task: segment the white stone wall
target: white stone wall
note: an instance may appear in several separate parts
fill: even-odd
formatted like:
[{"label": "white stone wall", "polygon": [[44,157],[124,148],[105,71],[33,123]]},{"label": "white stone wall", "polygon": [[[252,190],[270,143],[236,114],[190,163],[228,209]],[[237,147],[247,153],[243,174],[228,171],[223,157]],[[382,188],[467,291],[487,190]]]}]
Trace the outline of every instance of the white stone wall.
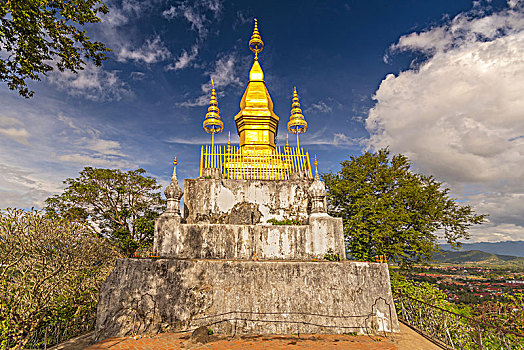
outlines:
[{"label": "white stone wall", "polygon": [[345,259],[345,250],[343,236],[342,219],[330,217],[326,214],[314,214],[310,216],[308,225],[271,225],[267,224],[249,225],[215,224],[182,224],[179,217],[165,214],[158,218],[155,227],[154,251],[163,257],[186,258],[250,259],[256,256],[260,259],[301,260],[310,260],[316,256],[322,257],[330,249],[339,255],[341,259]]},{"label": "white stone wall", "polygon": [[266,334],[327,333],[338,334],[356,332],[363,334],[376,334],[381,331],[398,332],[399,328],[391,291],[387,264],[346,261],[340,262],[253,261],[206,259],[119,259],[115,268],[101,289],[97,317],[95,340],[99,341],[108,337],[190,330],[202,325],[208,326],[219,334]]},{"label": "white stone wall", "polygon": [[309,201],[308,190],[313,180],[287,180],[283,181],[269,180],[244,180],[210,179],[200,178],[196,179],[186,179],[184,185],[185,191],[184,200],[185,216],[188,223],[196,223],[203,222],[216,223],[216,219],[221,215],[227,215],[237,203],[253,203],[261,214],[260,223],[265,223],[270,219],[282,220],[291,219],[306,221],[308,217],[308,205]]}]

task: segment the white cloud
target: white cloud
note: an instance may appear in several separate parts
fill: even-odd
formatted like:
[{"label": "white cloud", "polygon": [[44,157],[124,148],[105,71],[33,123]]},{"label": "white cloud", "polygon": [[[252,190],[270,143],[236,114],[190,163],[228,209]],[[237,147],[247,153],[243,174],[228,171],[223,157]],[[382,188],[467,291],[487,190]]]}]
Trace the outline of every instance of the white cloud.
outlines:
[{"label": "white cloud", "polygon": [[[355,139],[350,137],[343,133],[339,132],[331,133],[327,132],[327,128],[323,128],[315,131],[308,131],[306,135],[299,136],[300,138],[300,146],[313,145],[327,145],[336,147],[341,148],[347,148],[351,146],[358,146],[362,143],[361,139]],[[292,134],[289,134],[289,144],[296,144],[296,135]],[[285,135],[283,139],[279,136],[279,141],[281,144],[285,144],[285,137],[287,130],[284,129],[279,135]]]},{"label": "white cloud", "polygon": [[[202,135],[195,137],[174,137],[167,140],[166,142],[175,144],[196,145],[202,145],[209,144],[211,139],[210,135],[206,136]],[[223,133],[215,136],[214,144],[227,144],[228,140],[227,133]],[[239,143],[239,138],[237,134],[231,133],[231,143]]]},{"label": "white cloud", "polygon": [[11,138],[16,141],[24,145],[29,145],[28,139],[29,133],[24,127],[24,123],[19,120],[15,118],[0,115],[0,134],[4,135]]},{"label": "white cloud", "polygon": [[61,136],[60,141],[69,145],[69,147],[59,150],[55,150],[55,157],[61,162],[65,162],[73,164],[80,164],[86,166],[97,166],[123,168],[129,166],[129,162],[126,160],[127,156],[122,150],[119,142],[114,140],[109,140],[102,137],[102,133],[97,129],[84,125],[78,127],[71,118],[61,115],[57,118],[67,126],[60,134]]},{"label": "white cloud", "polygon": [[233,27],[235,30],[238,25],[242,25],[247,23],[251,23],[253,21],[253,17],[248,14],[247,12],[243,11],[237,11],[236,18],[235,23],[234,21]]},{"label": "white cloud", "polygon": [[128,46],[124,46],[118,51],[117,57],[119,61],[124,62],[130,60],[137,62],[141,61],[148,64],[151,64],[163,61],[169,58],[171,54],[169,50],[165,46],[159,36],[157,36],[152,39],[147,39],[145,43],[141,47],[133,49]]},{"label": "white cloud", "polygon": [[118,77],[117,71],[106,71],[90,62],[89,61],[83,70],[79,70],[78,73],[67,71],[62,72],[58,71],[53,71],[48,76],[48,81],[59,89],[73,96],[81,96],[87,99],[98,101],[120,100],[127,97],[132,97],[133,95],[127,84]]},{"label": "white cloud", "polygon": [[186,68],[194,61],[198,54],[198,47],[199,46],[195,45],[191,48],[191,52],[189,54],[186,50],[182,50],[182,54],[172,63],[167,66],[166,69],[169,70],[177,70]]},{"label": "white cloud", "polygon": [[319,102],[311,104],[305,111],[307,113],[328,113],[332,112],[332,107],[331,107],[324,102],[323,101],[319,101]]},{"label": "white cloud", "polygon": [[142,37],[129,30],[129,24],[141,20],[152,12],[154,1],[123,0],[122,2],[108,2],[109,12],[101,16],[101,23],[93,28],[96,38],[103,42],[114,51],[117,61],[121,62],[132,61],[136,63],[141,63],[152,64],[161,62],[171,57],[171,53],[159,35],[154,36],[146,39],[142,42],[136,39]]},{"label": "white cloud", "polygon": [[[235,54],[230,54],[221,57],[216,61],[214,70],[206,73],[206,75],[212,77],[219,95],[226,87],[233,86],[242,86],[243,84],[240,78],[237,65],[238,59]],[[204,106],[208,104],[211,94],[211,82],[209,81],[201,85],[202,95],[194,99],[180,103],[179,105],[186,107]]]},{"label": "white cloud", "polygon": [[59,96],[55,99],[45,94],[30,100],[21,99],[7,90],[0,92],[0,103],[2,110],[0,117],[0,129],[21,129],[26,130],[7,137],[0,133],[0,209],[10,206],[25,208],[35,207],[42,208],[46,198],[61,191],[63,187],[62,181],[69,177],[76,177],[83,166],[90,166],[127,169],[134,168],[138,165],[128,156],[129,148],[122,145],[122,140],[128,139],[127,131],[118,124],[104,118],[103,128],[91,126],[100,124],[100,114],[83,115],[75,104],[70,103]]},{"label": "white cloud", "polygon": [[[237,64],[238,58],[233,54],[223,56],[216,61],[215,67],[213,71],[208,73],[213,78],[214,82],[216,88],[224,88],[228,86],[233,85],[242,86],[243,84],[239,77]],[[201,87],[203,91],[210,91],[211,85],[210,81]]]},{"label": "white cloud", "polygon": [[205,94],[193,99],[179,103],[178,105],[182,107],[199,107],[209,104],[209,102],[211,94],[205,95]]},{"label": "white cloud", "polygon": [[223,5],[221,0],[198,0],[196,1],[185,1],[171,7],[163,12],[162,14],[165,18],[170,20],[178,17],[182,17],[191,24],[191,29],[198,32],[200,39],[206,36],[208,32],[207,28],[204,26],[213,18],[218,18],[221,13]]},{"label": "white cloud", "polygon": [[29,208],[32,207],[42,208],[44,205],[44,200],[49,197],[52,193],[59,191],[59,186],[55,183],[47,181],[38,177],[38,175],[31,170],[0,163],[0,208],[15,207]]},{"label": "white cloud", "polygon": [[146,74],[142,72],[136,71],[134,71],[130,73],[130,78],[134,80],[143,80],[145,78]]},{"label": "white cloud", "polygon": [[[448,23],[419,33],[414,33],[401,37],[391,48],[392,53],[400,51],[421,51],[429,56],[426,60],[411,68],[396,75],[390,74],[383,80],[375,94],[376,104],[370,111],[365,125],[371,135],[367,146],[374,149],[389,146],[393,152],[406,154],[413,162],[416,168],[446,181],[459,198],[465,199],[479,211],[490,213],[490,224],[471,231],[485,234],[488,227],[493,233],[500,232],[500,237],[511,237],[515,239],[524,239],[524,220],[516,216],[504,216],[504,212],[508,212],[515,206],[524,208],[524,197],[520,196],[515,199],[511,194],[520,193],[524,177],[524,100],[521,95],[524,90],[524,13],[509,8],[497,13],[484,15],[477,9],[469,13],[459,14]],[[483,199],[467,197],[473,185]]]},{"label": "white cloud", "polygon": [[162,12],[163,17],[169,20],[177,18],[184,18],[190,25],[192,30],[198,34],[195,43],[192,45],[190,50],[183,49],[179,56],[175,59],[176,60],[165,68],[168,70],[177,70],[190,67],[192,62],[197,58],[200,46],[207,36],[209,31],[208,27],[212,19],[217,20],[221,13],[223,5],[221,0],[199,0],[195,1],[184,1]]}]

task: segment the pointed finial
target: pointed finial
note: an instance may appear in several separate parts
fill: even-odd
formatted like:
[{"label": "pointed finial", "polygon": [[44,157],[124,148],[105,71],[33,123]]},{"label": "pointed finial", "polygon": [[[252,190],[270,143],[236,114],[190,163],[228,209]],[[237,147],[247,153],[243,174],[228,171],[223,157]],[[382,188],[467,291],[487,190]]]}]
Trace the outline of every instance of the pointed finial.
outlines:
[{"label": "pointed finial", "polygon": [[264,46],[264,44],[261,38],[260,34],[258,30],[257,20],[255,17],[254,22],[254,30],[248,45],[249,45],[250,50],[255,53],[255,60],[258,60],[258,53],[262,51]]},{"label": "pointed finial", "polygon": [[175,155],[174,159],[173,164],[174,165],[172,178],[169,185],[165,188],[164,192],[167,200],[167,204],[166,213],[175,214],[173,215],[179,216],[180,212],[179,205],[180,200],[183,195],[183,191],[178,183],[176,171],[177,163],[177,158]]},{"label": "pointed finial", "polygon": [[174,169],[173,167],[172,181],[177,181],[176,166],[177,168],[177,159],[176,154],[173,161]]},{"label": "pointed finial", "polygon": [[314,158],[315,174],[315,180],[319,180],[318,169],[317,170],[318,165],[316,153]]},{"label": "pointed finial", "polygon": [[230,141],[230,130],[228,133],[228,144],[229,146],[231,142]]},{"label": "pointed finial", "polygon": [[208,112],[205,117],[205,119],[203,123],[203,127],[206,132],[212,134],[221,133],[223,130],[223,123],[219,114],[219,110],[218,105],[216,93],[215,91],[213,79],[211,77],[212,87],[212,91],[209,105]]},{"label": "pointed finial", "polygon": [[294,89],[292,103],[292,107],[291,112],[290,119],[287,125],[288,131],[289,132],[297,135],[303,133],[307,131],[307,124],[301,110],[298,95],[295,86]]}]

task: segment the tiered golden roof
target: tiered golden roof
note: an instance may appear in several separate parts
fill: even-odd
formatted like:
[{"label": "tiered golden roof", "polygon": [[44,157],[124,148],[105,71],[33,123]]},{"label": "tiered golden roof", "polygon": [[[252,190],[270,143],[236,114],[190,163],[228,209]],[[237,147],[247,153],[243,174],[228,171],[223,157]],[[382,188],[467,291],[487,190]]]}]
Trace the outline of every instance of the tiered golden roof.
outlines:
[{"label": "tiered golden roof", "polygon": [[279,118],[273,111],[273,104],[264,80],[264,74],[258,60],[258,55],[263,49],[264,45],[257,27],[256,19],[253,33],[249,42],[249,49],[255,53],[255,59],[249,74],[249,82],[240,103],[240,111],[235,117],[235,121],[238,133],[240,137],[240,146],[244,153],[272,154],[275,149],[275,140],[277,133]]},{"label": "tiered golden roof", "polygon": [[206,132],[212,134],[212,142],[214,142],[214,134],[223,132],[223,123],[219,114],[218,102],[217,99],[213,81],[211,77],[212,88],[212,92],[209,105],[208,112],[205,117],[205,119],[203,123],[203,127]]},{"label": "tiered golden roof", "polygon": [[302,113],[296,87],[294,89],[292,101],[292,107],[290,116],[290,120],[287,125],[288,133],[299,134],[307,132],[307,123]]},{"label": "tiered golden roof", "polygon": [[290,119],[287,125],[288,133],[292,133],[297,135],[297,148],[300,148],[299,143],[299,139],[298,135],[307,131],[307,124],[301,110],[298,95],[295,86],[292,101],[292,107],[290,115]]},{"label": "tiered golden roof", "polygon": [[[249,41],[249,49],[255,54],[253,64],[249,73],[249,81],[240,103],[240,110],[234,118],[240,140],[240,147],[232,147],[229,139],[226,147],[215,146],[207,147],[202,147],[201,160],[201,177],[206,169],[219,169],[223,176],[234,179],[258,179],[281,180],[289,179],[293,173],[300,177],[312,178],[311,169],[308,153],[300,150],[298,146],[298,134],[307,131],[307,125],[301,111],[297,93],[295,89],[291,114],[288,130],[293,133],[297,134],[297,148],[290,148],[286,138],[286,145],[282,151],[275,146],[278,129],[279,117],[273,112],[273,103],[265,84],[263,71],[260,65],[258,55],[263,50],[264,46],[258,27],[256,18],[253,33]],[[216,95],[213,89],[210,105],[204,124],[206,131],[213,134],[222,131],[223,125],[220,118],[216,100]]]},{"label": "tiered golden roof", "polygon": [[257,24],[257,20],[255,17],[254,22],[254,30],[248,45],[249,45],[250,50],[255,53],[255,60],[258,60],[258,53],[262,51],[264,46],[264,44],[259,33]]}]

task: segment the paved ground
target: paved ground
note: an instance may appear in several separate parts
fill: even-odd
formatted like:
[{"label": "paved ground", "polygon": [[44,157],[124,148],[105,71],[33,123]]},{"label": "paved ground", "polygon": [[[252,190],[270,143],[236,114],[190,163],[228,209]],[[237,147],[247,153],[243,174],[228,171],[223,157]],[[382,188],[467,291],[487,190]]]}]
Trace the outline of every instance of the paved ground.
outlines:
[{"label": "paved ground", "polygon": [[156,349],[161,350],[182,349],[201,350],[205,349],[224,350],[239,350],[248,349],[256,350],[269,349],[273,350],[294,349],[309,349],[313,350],[322,349],[329,350],[342,349],[361,350],[359,349],[374,350],[393,350],[397,349],[393,343],[386,339],[379,337],[353,336],[319,335],[291,336],[274,335],[266,336],[241,336],[232,338],[230,337],[213,337],[212,341],[206,344],[193,343],[187,334],[165,334],[148,338],[144,338],[136,340],[131,338],[125,338],[109,339],[88,348],[90,350],[108,349],[119,350],[130,349],[137,350]]},{"label": "paved ground", "polygon": [[344,349],[349,350],[437,350],[441,349],[402,323],[400,327],[401,333],[386,338],[382,337],[335,335],[314,335],[288,336],[277,335],[263,336],[241,336],[233,338],[213,336],[212,342],[203,345],[192,343],[188,333],[174,334],[163,334],[135,339],[128,337],[107,339],[94,345],[88,346],[90,336],[84,336],[60,345],[53,349],[68,350],[100,350],[104,349],[119,350],[161,350],[174,349],[197,350],[209,349],[220,350],[238,350],[242,349],[257,350],[267,349],[276,350],[284,349],[297,350],[315,349],[336,350]]}]

